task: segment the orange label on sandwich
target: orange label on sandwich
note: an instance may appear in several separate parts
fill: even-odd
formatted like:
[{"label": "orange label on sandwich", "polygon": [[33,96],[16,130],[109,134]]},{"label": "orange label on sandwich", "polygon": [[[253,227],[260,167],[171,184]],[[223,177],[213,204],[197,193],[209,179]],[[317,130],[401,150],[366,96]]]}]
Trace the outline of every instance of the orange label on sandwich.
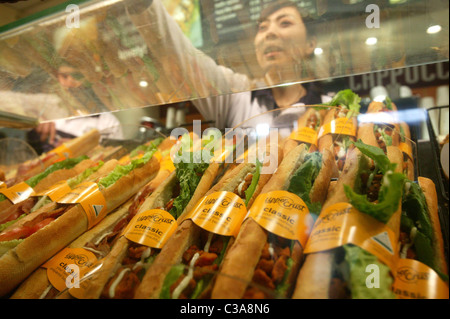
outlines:
[{"label": "orange label on sandwich", "polygon": [[24,182],[22,182],[7,188],[0,188],[0,193],[4,194],[13,204],[16,204],[24,200],[33,195],[34,195],[34,191],[29,185]]},{"label": "orange label on sandwich", "polygon": [[52,258],[43,265],[41,266],[47,269],[47,276],[49,281],[53,287],[60,291],[67,289],[80,287],[80,279],[89,271],[95,268],[97,263],[97,259],[93,253],[81,248],[64,248]]},{"label": "orange label on sandwich", "polygon": [[313,145],[317,145],[317,133],[314,129],[307,127],[304,127],[300,128],[296,131],[291,133],[290,138],[291,139],[296,140],[302,142],[308,143]]},{"label": "orange label on sandwich", "polygon": [[60,161],[61,160],[62,160],[73,157],[73,151],[68,148],[66,144],[63,144],[59,146],[48,152],[50,153],[48,154],[55,153],[59,156]]},{"label": "orange label on sandwich", "polygon": [[138,214],[133,218],[124,230],[123,235],[129,240],[139,244],[154,248],[161,249],[176,229],[178,225],[175,218],[169,212],[159,209],[152,209]]},{"label": "orange label on sandwich", "polygon": [[225,191],[220,192],[216,192],[202,198],[190,212],[186,219],[190,219],[198,226],[210,232],[225,236],[237,236],[241,224],[247,213],[247,210],[244,201],[237,195],[233,193]]},{"label": "orange label on sandwich", "polygon": [[256,221],[262,227],[268,231],[281,237],[293,240],[298,240],[304,248],[311,231],[314,221],[304,201],[298,196],[292,193],[285,191],[272,191],[272,192],[261,194],[257,197],[250,210],[248,216]]},{"label": "orange label on sandwich", "polygon": [[175,169],[175,167],[172,160],[169,155],[169,157],[165,157],[165,158],[161,160],[160,165],[160,170],[166,170],[170,172],[173,172]]},{"label": "orange label on sandwich", "polygon": [[412,148],[409,144],[402,142],[398,146],[400,150],[405,154],[412,160],[413,160],[413,152]]},{"label": "orange label on sandwich", "polygon": [[103,195],[100,191],[97,184],[92,182],[85,182],[80,184],[74,189],[58,201],[58,203],[69,204],[73,204],[77,203],[81,205],[88,218],[88,227],[89,229],[93,227],[105,217],[107,213],[106,200]]},{"label": "orange label on sandwich", "polygon": [[329,134],[339,134],[352,136],[356,136],[356,128],[353,122],[353,119],[345,118],[338,118],[328,123],[323,125],[320,129],[317,138],[319,139],[323,136]]},{"label": "orange label on sandwich", "polygon": [[368,215],[360,212],[354,208],[348,203],[337,203],[323,210],[322,211],[315,223],[305,248],[305,253],[311,253],[323,251],[339,247],[348,244],[353,244],[369,252],[377,257],[393,271],[395,268],[397,245],[396,235],[393,230],[389,228],[386,224],[380,222]]},{"label": "orange label on sandwich", "polygon": [[60,199],[72,190],[65,179],[62,181],[56,183],[48,189],[42,192],[38,193],[37,193],[33,196],[48,196],[51,200],[55,202]]},{"label": "orange label on sandwich", "polygon": [[393,291],[396,295],[398,299],[449,299],[449,287],[447,283],[443,281],[435,271],[426,265],[416,260],[410,259],[399,259],[397,265],[396,277],[393,286]]}]

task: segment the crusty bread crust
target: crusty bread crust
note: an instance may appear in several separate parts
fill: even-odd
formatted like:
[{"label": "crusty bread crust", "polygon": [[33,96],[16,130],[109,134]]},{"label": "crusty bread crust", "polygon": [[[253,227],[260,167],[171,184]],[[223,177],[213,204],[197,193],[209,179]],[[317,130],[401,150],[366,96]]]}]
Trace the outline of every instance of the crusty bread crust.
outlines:
[{"label": "crusty bread crust", "polygon": [[296,287],[292,296],[293,299],[328,299],[330,282],[332,276],[331,272],[334,255],[333,251],[326,251],[324,252],[308,254],[304,262],[297,278]]},{"label": "crusty bread crust", "polygon": [[114,274],[120,266],[123,259],[126,255],[129,245],[129,240],[122,236],[116,242],[109,253],[107,257],[103,259],[101,268],[99,270],[86,280],[87,284],[87,288],[84,292],[83,298],[88,299],[96,299],[100,298],[100,297],[105,285],[108,281],[112,274]]},{"label": "crusty bread crust", "polygon": [[432,180],[424,177],[418,177],[418,182],[420,187],[421,187],[427,203],[429,215],[434,232],[434,238],[433,243],[435,258],[438,262],[439,266],[439,271],[445,274],[448,274],[448,271],[445,254],[444,245],[438,210],[438,202],[436,188]]},{"label": "crusty bread crust", "polygon": [[343,170],[339,179],[336,183],[331,189],[323,206],[322,205],[322,210],[336,203],[341,202],[347,202],[348,200],[345,194],[344,189],[344,184],[349,186],[353,189],[358,178],[358,172],[360,168],[368,167],[369,163],[367,159],[357,148],[353,148],[353,149],[349,151],[346,162],[344,166]]},{"label": "crusty bread crust", "polygon": [[358,126],[357,136],[359,140],[360,138],[362,142],[368,145],[370,145],[375,147],[379,147],[377,140],[373,131],[374,127],[374,123],[363,123]]},{"label": "crusty bread crust", "polygon": [[75,205],[71,209],[54,221],[30,236],[13,249],[10,250],[0,258],[0,280],[2,284],[0,288],[0,295],[2,296],[8,293],[29,275],[33,271],[87,229],[87,217],[80,205]]},{"label": "crusty bread crust", "polygon": [[[327,134],[318,139],[318,148],[321,153],[324,149],[330,149],[328,150],[332,151],[333,141],[333,135],[331,134]],[[333,108],[329,110],[328,110],[324,117],[322,126],[323,125],[330,123],[334,119],[335,109]]]},{"label": "crusty bread crust", "polygon": [[318,202],[322,203],[325,201],[328,191],[330,181],[333,174],[334,164],[334,157],[332,153],[327,149],[322,150],[322,166],[320,172],[316,178],[310,193],[310,198],[311,202]]},{"label": "crusty bread crust", "polygon": [[64,169],[56,171],[50,174],[43,179],[38,183],[34,189],[36,193],[38,193],[46,190],[53,185],[58,182],[64,180],[74,177],[81,173],[90,167],[95,166],[95,162],[89,159],[87,159],[82,161],[76,165],[71,169]]},{"label": "crusty bread crust", "polygon": [[78,156],[87,154],[87,153],[98,145],[100,140],[100,132],[96,129],[92,129],[92,130],[81,136],[75,138],[67,142],[66,141],[66,146],[71,150],[73,158]]},{"label": "crusty bread crust", "polygon": [[172,266],[180,263],[184,251],[190,246],[195,243],[199,243],[200,239],[201,229],[188,219],[179,225],[175,232],[164,246],[145,275],[135,294],[135,299],[158,299],[165,279]]},{"label": "crusty bread crust", "polygon": [[[60,217],[21,242],[18,246],[10,250],[0,258],[0,280],[2,284],[0,288],[0,295],[2,296],[8,293],[13,289],[38,267],[61,249],[68,245],[69,243],[88,230],[88,222],[87,217],[81,205],[75,205]],[[109,213],[137,192],[139,188],[145,185],[156,173],[159,168],[159,161],[154,157],[144,165],[136,169],[128,175],[124,176],[111,186],[101,191],[106,200],[107,212]]]},{"label": "crusty bread crust", "polygon": [[264,246],[267,241],[267,232],[257,222],[249,217],[242,225],[237,238],[225,256],[222,265],[220,272],[216,279],[211,295],[211,299],[240,299],[244,294],[249,282],[251,282],[255,268],[260,258]]}]

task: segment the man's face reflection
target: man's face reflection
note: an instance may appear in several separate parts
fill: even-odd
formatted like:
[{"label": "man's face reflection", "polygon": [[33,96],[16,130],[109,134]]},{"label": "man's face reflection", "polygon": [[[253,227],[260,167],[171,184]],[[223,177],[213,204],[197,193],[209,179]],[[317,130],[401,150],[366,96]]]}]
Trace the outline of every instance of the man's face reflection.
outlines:
[{"label": "man's face reflection", "polygon": [[59,67],[58,74],[58,79],[61,85],[66,88],[77,88],[81,86],[82,84],[81,80],[83,76],[82,75],[81,73],[76,71],[76,69],[72,68],[73,67],[63,65]]},{"label": "man's face reflection", "polygon": [[265,20],[260,23],[257,34],[254,41],[257,59],[260,66],[263,68],[264,72],[268,72],[272,68],[293,68],[293,64],[298,64],[301,60],[306,58],[313,53],[315,46],[315,39],[308,39],[307,31],[300,13],[294,7],[285,7],[273,13]]}]

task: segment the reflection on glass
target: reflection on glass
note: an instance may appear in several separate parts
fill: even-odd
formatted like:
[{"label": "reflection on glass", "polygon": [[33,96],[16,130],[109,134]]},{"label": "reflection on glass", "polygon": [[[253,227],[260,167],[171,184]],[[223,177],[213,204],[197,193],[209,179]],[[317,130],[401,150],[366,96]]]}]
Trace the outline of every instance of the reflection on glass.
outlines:
[{"label": "reflection on glass", "polygon": [[[105,2],[90,1],[78,3],[80,27],[72,27],[68,23],[69,13],[62,11],[16,28],[2,27],[0,38],[0,94],[11,91],[29,94],[45,94],[60,100],[57,107],[62,110],[48,115],[46,102],[38,101],[33,106],[41,120],[61,118],[61,114],[78,115],[177,102],[265,88],[270,88],[278,106],[289,106],[297,102],[304,91],[299,83],[448,60],[448,2],[403,0],[368,5],[366,1],[293,1],[297,6],[284,6],[283,1],[254,0],[242,2],[232,0],[222,1],[212,0],[202,1],[154,0],[151,6],[147,0],[125,0]],[[69,66],[75,69],[73,73],[83,85],[75,87],[61,85],[61,66]],[[294,84],[290,90],[277,88],[286,83]],[[266,9],[274,2],[278,2],[277,7]],[[271,108],[259,108],[260,113]]]}]

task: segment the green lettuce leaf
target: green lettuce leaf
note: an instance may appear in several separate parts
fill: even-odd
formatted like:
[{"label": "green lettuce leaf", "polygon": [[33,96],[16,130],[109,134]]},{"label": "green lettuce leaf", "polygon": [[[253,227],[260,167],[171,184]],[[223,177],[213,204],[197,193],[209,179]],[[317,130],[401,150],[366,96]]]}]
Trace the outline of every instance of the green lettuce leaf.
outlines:
[{"label": "green lettuce leaf", "polygon": [[385,104],[387,109],[392,110],[393,110],[392,100],[388,97],[386,97],[385,100],[384,104]]},{"label": "green lettuce leaf", "polygon": [[369,202],[366,194],[362,195],[358,194],[354,191],[348,185],[344,185],[344,190],[347,197],[352,205],[361,212],[365,213],[382,222],[386,223],[397,209],[402,198],[403,190],[403,186],[406,178],[404,174],[394,172],[396,165],[395,163],[391,163],[388,158],[380,148],[364,144],[359,140],[353,144],[365,155],[374,160],[376,168],[380,170],[383,175],[378,196],[378,202],[376,203]]},{"label": "green lettuce leaf", "polygon": [[[395,298],[395,294],[391,291],[391,286],[393,282],[389,267],[379,261],[378,258],[359,247],[352,245],[344,245],[343,247],[345,251],[345,258],[350,270],[350,279],[349,283],[352,296],[353,299],[391,299]],[[375,265],[379,271],[379,275],[378,279],[379,287],[369,288],[366,282],[371,273],[365,268],[370,265]],[[378,280],[375,277],[374,280]]]},{"label": "green lettuce leaf", "polygon": [[89,158],[86,156],[82,156],[75,158],[71,158],[58,162],[55,163],[50,166],[43,172],[32,177],[26,181],[24,182],[26,183],[31,187],[35,187],[41,180],[53,172],[63,169],[70,169],[72,168],[82,161]]},{"label": "green lettuce leaf", "polygon": [[192,197],[200,181],[203,174],[209,166],[209,163],[202,162],[200,159],[201,157],[201,152],[195,152],[195,154],[191,154],[192,161],[179,161],[178,163],[174,160],[174,164],[176,171],[176,176],[178,180],[180,187],[180,193],[178,197],[176,197],[173,203],[173,206],[169,213],[176,218],[180,216]]},{"label": "green lettuce leaf", "polygon": [[416,254],[416,259],[425,264],[436,271],[444,280],[448,278],[443,272],[439,265],[439,256],[436,255],[433,248],[433,244],[435,237],[425,197],[419,184],[409,181],[408,180],[405,184],[407,189],[404,193],[402,201],[402,206],[401,229],[409,234],[412,228],[416,227],[417,229],[413,242]]},{"label": "green lettuce leaf", "polygon": [[0,242],[0,257],[2,256],[10,250],[19,245],[24,239],[15,239],[13,240]]},{"label": "green lettuce leaf", "polygon": [[103,160],[98,163],[98,165],[91,167],[88,168],[80,174],[74,177],[67,180],[68,185],[72,188],[79,184],[89,177],[91,175],[99,170],[104,164]]},{"label": "green lettuce leaf", "polygon": [[357,142],[352,142],[362,153],[370,158],[374,161],[376,165],[381,171],[384,174],[389,171],[394,171],[397,165],[396,163],[391,163],[389,159],[381,148],[369,145],[364,143],[360,140],[356,141]]},{"label": "green lettuce leaf", "polygon": [[99,187],[106,188],[113,184],[122,177],[126,175],[135,169],[146,164],[152,157],[156,150],[154,149],[145,154],[142,158],[133,160],[130,164],[124,165],[120,165],[116,166],[112,172],[107,176],[101,179],[98,183]]},{"label": "green lettuce leaf", "polygon": [[181,264],[179,264],[172,267],[165,278],[161,291],[160,295],[160,299],[171,299],[170,287],[174,284],[183,273],[185,268],[185,266]]},{"label": "green lettuce leaf", "polygon": [[138,155],[139,152],[143,152],[145,153],[157,148],[162,142],[164,138],[160,137],[155,139],[148,145],[142,144],[144,145],[140,145],[130,152],[130,157],[134,157],[134,156]]},{"label": "green lettuce leaf", "polygon": [[311,202],[309,194],[310,194],[313,184],[319,173],[322,165],[322,154],[319,152],[314,152],[306,155],[303,163],[294,173],[292,177],[287,191],[297,195],[304,201],[308,208],[310,213],[312,213],[316,215],[320,214],[321,209],[321,205],[319,202],[313,203]]},{"label": "green lettuce leaf", "polygon": [[381,222],[387,223],[394,213],[398,208],[402,195],[402,189],[405,178],[404,174],[388,172],[388,173],[384,175],[381,187],[379,192],[378,203],[368,201],[366,194],[362,195],[355,193],[348,185],[344,185],[344,190],[346,195],[353,207],[354,207],[361,212],[367,214]]},{"label": "green lettuce leaf", "polygon": [[256,165],[255,172],[253,175],[252,180],[250,185],[245,192],[245,205],[247,206],[251,198],[257,187],[260,176],[261,166],[262,166],[261,162],[257,159],[256,160]]},{"label": "green lettuce leaf", "polygon": [[326,105],[333,106],[342,106],[350,110],[350,111],[347,115],[348,119],[349,118],[356,115],[359,111],[361,106],[360,107],[361,98],[355,93],[351,90],[350,89],[346,89],[346,90],[339,91],[333,98],[330,102],[326,103]]},{"label": "green lettuce leaf", "polygon": [[11,225],[13,224],[20,219],[26,216],[27,216],[27,214],[23,214],[21,215],[17,218],[8,222],[6,222],[0,225],[0,232],[1,232]]}]

